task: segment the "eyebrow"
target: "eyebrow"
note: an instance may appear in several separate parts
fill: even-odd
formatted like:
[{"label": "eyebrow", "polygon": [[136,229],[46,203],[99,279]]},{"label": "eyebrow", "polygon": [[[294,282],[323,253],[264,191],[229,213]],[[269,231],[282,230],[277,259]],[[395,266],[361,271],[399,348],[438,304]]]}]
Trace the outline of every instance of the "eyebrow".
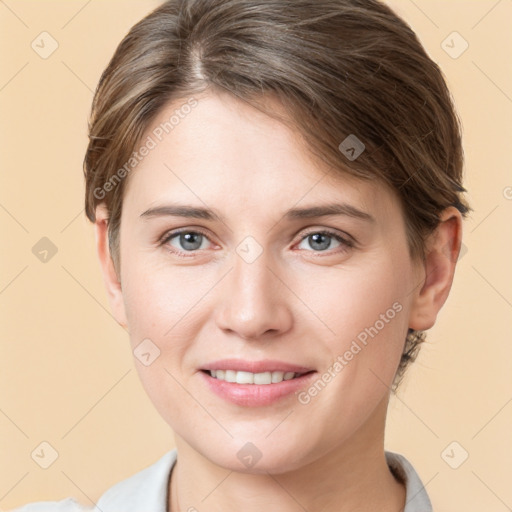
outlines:
[{"label": "eyebrow", "polygon": [[[375,222],[375,218],[368,213],[346,203],[331,203],[331,204],[302,208],[293,208],[284,213],[283,219],[291,220],[313,218],[337,215],[342,215],[370,222]],[[221,216],[216,213],[211,209],[186,205],[174,205],[170,204],[151,208],[143,212],[140,216],[142,219],[167,216],[174,216],[224,222]]]}]

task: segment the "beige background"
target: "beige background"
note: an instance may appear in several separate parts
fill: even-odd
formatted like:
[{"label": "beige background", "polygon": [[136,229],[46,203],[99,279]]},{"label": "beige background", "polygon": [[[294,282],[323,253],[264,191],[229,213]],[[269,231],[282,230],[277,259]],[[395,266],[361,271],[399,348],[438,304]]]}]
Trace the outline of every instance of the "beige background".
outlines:
[{"label": "beige background", "polygon": [[[89,505],[111,485],[150,464],[173,446],[172,431],[157,414],[138,381],[125,331],[111,318],[94,251],[93,232],[83,213],[82,161],[86,142],[86,122],[94,87],[118,42],[132,25],[159,3],[155,1],[85,0],[50,1],[0,0],[0,173],[0,221],[2,237],[0,276],[1,345],[0,372],[0,509],[9,509],[26,502],[74,496]],[[512,1],[508,0],[455,1],[395,0],[390,2],[413,27],[432,57],[444,69],[464,125],[467,185],[474,212],[465,225],[465,253],[460,260],[453,291],[418,360],[390,407],[386,448],[406,454],[423,479],[437,511],[511,511],[512,407],[512,350],[509,333],[512,307],[511,260],[512,177],[510,171],[510,148],[512,131],[511,38]],[[42,469],[31,456],[45,440],[58,452],[58,459],[47,469]],[[31,250],[42,237],[48,237],[59,251],[42,263]],[[52,48],[48,36],[37,37],[45,30],[58,42],[58,49],[45,60],[31,48],[32,40],[39,52]],[[457,31],[470,47],[457,58],[453,58],[465,42],[451,32]],[[466,451],[470,457],[456,469],[451,468],[463,460]]]}]

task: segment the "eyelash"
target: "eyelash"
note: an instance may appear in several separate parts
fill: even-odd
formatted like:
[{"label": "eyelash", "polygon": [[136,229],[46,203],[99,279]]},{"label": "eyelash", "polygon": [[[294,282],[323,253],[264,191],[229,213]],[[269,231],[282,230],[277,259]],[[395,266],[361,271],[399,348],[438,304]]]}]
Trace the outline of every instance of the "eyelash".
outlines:
[{"label": "eyelash", "polygon": [[[328,230],[312,230],[307,233],[299,240],[299,244],[310,236],[316,234],[324,235],[333,238],[342,244],[344,246],[338,248],[335,252],[327,250],[325,251],[316,251],[312,250],[306,252],[311,252],[320,256],[325,252],[329,255],[336,254],[341,254],[354,247],[355,243],[349,237],[345,238],[335,232]],[[163,246],[171,240],[181,234],[186,233],[200,234],[209,240],[208,235],[203,231],[199,229],[182,229],[177,231],[167,232],[158,240],[158,246]],[[172,248],[169,252],[179,257],[184,258],[192,257],[199,251],[178,251]]]}]

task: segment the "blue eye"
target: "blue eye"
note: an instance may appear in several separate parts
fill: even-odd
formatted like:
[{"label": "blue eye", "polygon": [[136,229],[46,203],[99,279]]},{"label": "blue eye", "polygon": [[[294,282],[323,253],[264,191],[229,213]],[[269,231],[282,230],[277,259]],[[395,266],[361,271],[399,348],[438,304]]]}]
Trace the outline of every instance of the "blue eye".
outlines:
[{"label": "blue eye", "polygon": [[[171,233],[162,240],[162,244],[168,243],[179,252],[191,252],[207,248],[203,246],[203,243],[209,239],[203,233],[195,231],[183,231],[176,233]],[[179,245],[176,245],[170,242],[175,241]]]},{"label": "blue eye", "polygon": [[[301,249],[300,244],[307,243],[308,246],[316,252],[322,252],[334,248],[342,246],[349,247],[353,245],[347,240],[346,240],[337,234],[327,231],[320,231],[316,232],[312,232],[303,237],[299,245]],[[333,242],[338,244],[333,247],[333,246]]]},{"label": "blue eye", "polygon": [[[349,237],[345,238],[336,233],[323,230],[319,231],[312,231],[302,237],[297,248],[310,252],[317,253],[339,254],[355,246]],[[196,230],[182,230],[182,231],[167,233],[161,238],[160,245],[165,246],[170,246],[172,253],[181,257],[194,256],[196,251],[208,249],[208,243],[211,243],[206,234]],[[302,246],[307,243],[307,247]]]}]

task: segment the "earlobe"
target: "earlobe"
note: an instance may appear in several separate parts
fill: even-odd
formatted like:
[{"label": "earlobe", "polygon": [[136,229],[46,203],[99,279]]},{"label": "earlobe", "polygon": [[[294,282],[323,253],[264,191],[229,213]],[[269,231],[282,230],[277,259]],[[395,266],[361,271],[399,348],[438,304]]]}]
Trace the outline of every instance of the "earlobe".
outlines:
[{"label": "earlobe", "polygon": [[459,211],[454,207],[450,207],[441,212],[439,225],[429,237],[426,244],[426,253],[423,268],[424,279],[415,296],[410,312],[409,327],[415,330],[426,330],[432,327],[436,321],[437,315],[448,297],[452,284],[456,265],[461,246],[462,236],[462,217]]},{"label": "earlobe", "polygon": [[106,289],[109,302],[113,315],[116,320],[123,328],[127,329],[127,321],[120,279],[117,274],[109,247],[108,238],[108,213],[104,205],[102,204],[97,206],[96,211],[96,218],[94,226],[95,234],[96,248],[103,279]]}]

